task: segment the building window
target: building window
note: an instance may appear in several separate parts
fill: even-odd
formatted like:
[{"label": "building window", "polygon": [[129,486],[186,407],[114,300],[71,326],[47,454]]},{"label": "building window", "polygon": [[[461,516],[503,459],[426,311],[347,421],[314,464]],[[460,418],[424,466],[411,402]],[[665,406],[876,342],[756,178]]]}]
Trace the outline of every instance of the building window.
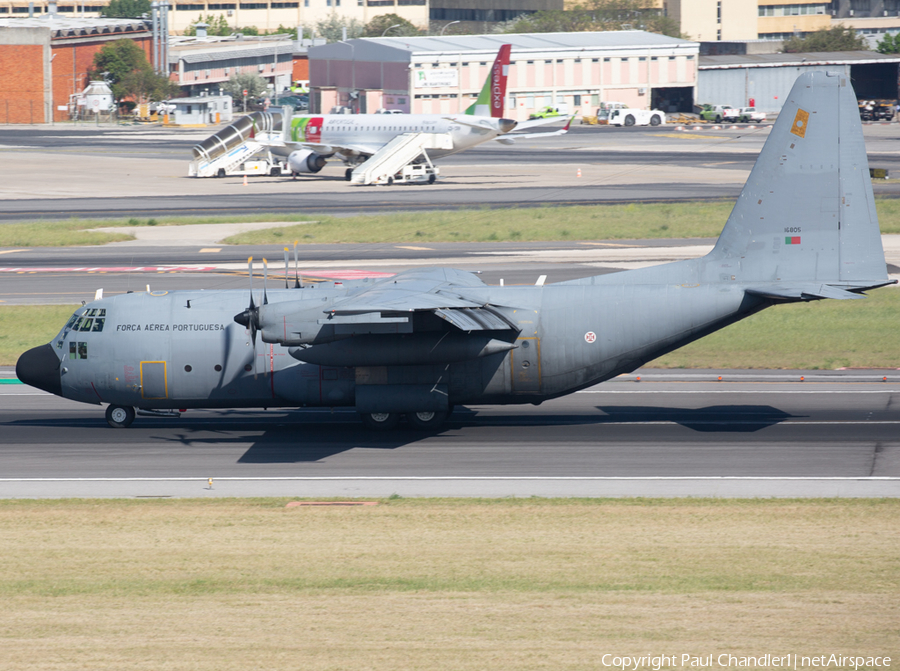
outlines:
[{"label": "building window", "polygon": [[821,4],[760,5],[758,8],[758,16],[762,17],[777,16],[823,15],[826,14],[827,4],[823,3]]}]

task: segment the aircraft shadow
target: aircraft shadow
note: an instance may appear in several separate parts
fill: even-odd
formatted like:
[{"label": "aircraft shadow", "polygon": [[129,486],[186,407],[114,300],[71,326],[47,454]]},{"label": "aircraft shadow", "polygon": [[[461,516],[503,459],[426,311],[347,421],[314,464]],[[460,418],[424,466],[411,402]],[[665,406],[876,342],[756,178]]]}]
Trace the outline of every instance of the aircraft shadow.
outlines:
[{"label": "aircraft shadow", "polygon": [[699,432],[754,432],[767,427],[775,425],[796,416],[771,406],[753,405],[724,405],[701,408],[673,408],[649,406],[596,406],[607,415],[606,422],[638,423],[643,422],[672,422]]}]

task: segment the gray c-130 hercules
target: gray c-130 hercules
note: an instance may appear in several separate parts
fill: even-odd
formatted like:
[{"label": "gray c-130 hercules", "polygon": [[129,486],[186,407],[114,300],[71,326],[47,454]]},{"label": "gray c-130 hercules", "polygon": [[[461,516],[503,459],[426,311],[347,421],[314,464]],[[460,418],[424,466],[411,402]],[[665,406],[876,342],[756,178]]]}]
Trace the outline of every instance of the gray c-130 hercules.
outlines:
[{"label": "gray c-130 hercules", "polygon": [[389,278],[266,291],[255,300],[251,291],[146,292],[103,298],[81,307],[53,342],[28,351],[18,360],[17,373],[21,381],[72,400],[108,405],[107,421],[117,427],[130,425],[135,409],[256,407],[355,406],[369,426],[391,427],[403,416],[420,429],[439,425],[456,404],[540,403],[607,380],[774,304],[807,300],[861,298],[860,292],[889,284],[855,95],[845,76],[816,72],[799,77],[712,252],[701,258],[541,286],[487,286],[472,273],[447,269],[410,270]]}]

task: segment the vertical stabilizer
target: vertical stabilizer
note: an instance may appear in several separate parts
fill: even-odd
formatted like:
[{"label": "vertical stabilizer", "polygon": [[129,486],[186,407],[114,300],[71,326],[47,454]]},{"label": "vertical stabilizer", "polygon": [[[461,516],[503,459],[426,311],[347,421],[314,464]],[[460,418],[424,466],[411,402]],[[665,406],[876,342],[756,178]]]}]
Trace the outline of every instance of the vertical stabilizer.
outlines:
[{"label": "vertical stabilizer", "polygon": [[712,266],[723,270],[718,274],[746,282],[781,282],[859,285],[884,283],[887,274],[855,92],[846,76],[815,71],[798,77],[717,243],[709,258]]},{"label": "vertical stabilizer", "polygon": [[504,105],[510,61],[511,44],[504,44],[500,48],[482,89],[475,103],[467,108],[465,113],[469,115],[486,116],[497,118],[503,118]]}]

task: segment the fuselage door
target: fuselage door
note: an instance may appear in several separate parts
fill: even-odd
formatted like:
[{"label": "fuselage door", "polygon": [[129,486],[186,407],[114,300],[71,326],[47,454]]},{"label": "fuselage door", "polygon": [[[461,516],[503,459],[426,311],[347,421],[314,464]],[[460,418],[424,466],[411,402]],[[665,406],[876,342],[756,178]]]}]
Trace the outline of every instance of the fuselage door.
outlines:
[{"label": "fuselage door", "polygon": [[166,362],[162,361],[143,361],[140,363],[141,377],[141,390],[142,398],[150,400],[153,399],[166,399],[168,396],[168,391]]}]

